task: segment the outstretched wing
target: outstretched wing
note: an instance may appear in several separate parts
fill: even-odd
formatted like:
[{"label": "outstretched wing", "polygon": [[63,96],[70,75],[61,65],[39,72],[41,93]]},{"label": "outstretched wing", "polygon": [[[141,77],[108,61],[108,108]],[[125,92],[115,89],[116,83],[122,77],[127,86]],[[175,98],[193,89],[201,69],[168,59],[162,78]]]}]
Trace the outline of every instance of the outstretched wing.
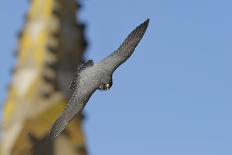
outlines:
[{"label": "outstretched wing", "polygon": [[48,137],[48,141],[50,141],[52,140],[62,132],[69,123],[74,117],[76,115],[80,113],[88,101],[91,96],[95,91],[98,88],[99,84],[93,80],[89,79],[87,79],[79,83],[77,90],[76,88],[68,103],[64,110],[57,119],[53,125],[51,129]]},{"label": "outstretched wing", "polygon": [[96,89],[92,89],[92,91],[87,94],[81,95],[80,94],[77,90],[74,92],[68,104],[64,110],[61,114],[57,119],[53,125],[51,129],[48,137],[48,141],[51,141],[56,137],[66,128],[69,123],[74,117],[76,115],[80,113],[88,101],[90,97],[97,88]]},{"label": "outstretched wing", "polygon": [[134,29],[127,37],[117,50],[110,55],[104,59],[99,63],[100,66],[107,67],[106,69],[113,72],[115,70],[124,62],[130,57],[138,44],[142,38],[147,28],[149,23],[149,19],[147,19],[147,20]]}]

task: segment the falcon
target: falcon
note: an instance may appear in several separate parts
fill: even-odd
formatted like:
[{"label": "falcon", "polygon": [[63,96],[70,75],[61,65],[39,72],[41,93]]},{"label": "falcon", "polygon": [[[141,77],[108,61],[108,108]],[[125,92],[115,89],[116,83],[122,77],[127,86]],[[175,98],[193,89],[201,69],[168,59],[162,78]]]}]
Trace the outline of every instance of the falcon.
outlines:
[{"label": "falcon", "polygon": [[149,18],[133,30],[119,47],[119,48],[110,55],[95,65],[92,60],[89,60],[78,68],[75,76],[73,81],[71,82],[70,87],[73,91],[73,93],[67,105],[64,110],[57,119],[53,125],[48,136],[48,140],[51,141],[56,137],[66,128],[69,123],[74,117],[76,115],[80,113],[86,104],[93,93],[98,89],[103,90],[107,90],[111,88],[112,84],[112,75],[115,70],[131,56],[135,49],[138,44],[142,38],[147,28],[149,23]]}]

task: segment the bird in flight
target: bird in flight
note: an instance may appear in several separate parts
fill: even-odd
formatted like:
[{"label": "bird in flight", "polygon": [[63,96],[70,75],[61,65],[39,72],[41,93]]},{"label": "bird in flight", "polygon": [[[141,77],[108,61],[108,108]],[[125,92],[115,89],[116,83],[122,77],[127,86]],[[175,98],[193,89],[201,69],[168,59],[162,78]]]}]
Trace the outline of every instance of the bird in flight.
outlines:
[{"label": "bird in flight", "polygon": [[57,119],[53,125],[48,136],[48,140],[50,141],[60,134],[74,117],[76,115],[80,113],[86,104],[93,93],[98,89],[103,90],[107,90],[111,88],[112,84],[112,75],[115,70],[130,57],[138,44],[142,38],[147,28],[149,23],[149,19],[145,21],[133,30],[119,47],[119,48],[110,55],[95,65],[92,60],[89,60],[78,68],[75,76],[73,81],[71,82],[70,87],[73,91],[73,93],[67,105],[64,110]]}]

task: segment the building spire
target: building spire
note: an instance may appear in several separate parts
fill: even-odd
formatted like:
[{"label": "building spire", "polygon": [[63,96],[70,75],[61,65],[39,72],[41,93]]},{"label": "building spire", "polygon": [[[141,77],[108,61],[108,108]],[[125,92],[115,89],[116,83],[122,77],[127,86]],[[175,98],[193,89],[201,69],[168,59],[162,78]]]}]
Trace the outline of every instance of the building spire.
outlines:
[{"label": "building spire", "polygon": [[66,154],[73,155],[86,155],[85,143],[83,133],[81,127],[81,117],[75,119],[69,126],[61,136],[57,137],[53,144],[44,146],[44,141],[52,124],[67,103],[67,100],[72,92],[68,89],[74,71],[83,60],[83,56],[86,46],[86,42],[83,35],[85,26],[78,21],[76,14],[79,8],[79,4],[74,0],[31,0],[31,6],[27,15],[23,30],[19,34],[17,54],[17,63],[14,70],[13,79],[10,84],[7,98],[5,102],[3,120],[3,134],[1,144],[1,149],[2,155],[35,155],[39,154],[48,155],[62,155]]}]

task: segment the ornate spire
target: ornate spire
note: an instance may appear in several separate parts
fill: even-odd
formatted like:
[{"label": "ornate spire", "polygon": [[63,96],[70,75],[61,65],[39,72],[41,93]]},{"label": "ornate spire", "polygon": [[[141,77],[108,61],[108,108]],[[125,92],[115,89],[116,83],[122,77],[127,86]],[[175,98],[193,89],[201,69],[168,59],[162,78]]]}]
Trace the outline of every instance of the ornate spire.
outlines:
[{"label": "ornate spire", "polygon": [[18,60],[13,73],[13,79],[10,85],[7,98],[5,102],[3,124],[3,134],[1,144],[1,150],[3,155],[35,155],[39,154],[48,155],[62,155],[66,154],[73,155],[86,155],[83,133],[81,127],[81,118],[75,118],[63,134],[56,139],[53,144],[48,145],[44,145],[44,141],[49,130],[52,124],[66,104],[71,92],[68,87],[76,67],[81,63],[86,44],[83,33],[84,31],[84,25],[79,23],[76,17],[76,11],[80,8],[75,0],[32,0],[29,12],[26,16],[26,20],[23,30],[19,35],[17,55]]}]

